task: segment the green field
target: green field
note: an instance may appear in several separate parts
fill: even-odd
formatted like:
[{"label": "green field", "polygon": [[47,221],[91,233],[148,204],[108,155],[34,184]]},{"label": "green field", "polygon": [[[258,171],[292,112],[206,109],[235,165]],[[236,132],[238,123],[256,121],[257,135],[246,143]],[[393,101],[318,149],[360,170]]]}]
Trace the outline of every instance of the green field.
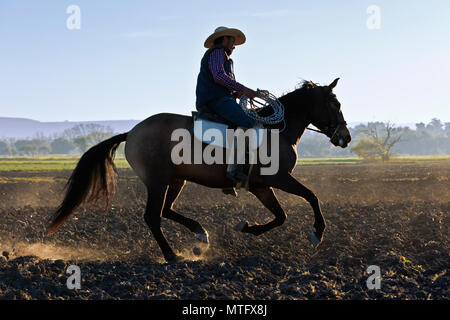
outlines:
[{"label": "green field", "polygon": [[[62,170],[73,170],[80,156],[64,155],[48,155],[46,156],[41,156],[27,157],[23,156],[19,157],[0,157],[0,171],[29,171]],[[365,164],[369,163],[378,164],[382,163],[381,161],[373,162],[369,162],[359,158],[353,157],[347,158],[303,158],[298,160],[298,165],[332,165]],[[450,161],[450,155],[440,155],[438,156],[405,156],[392,158],[388,163],[396,164],[422,162],[435,162]],[[117,168],[122,169],[131,168],[124,157],[118,156],[115,160]]]},{"label": "green field", "polygon": [[[73,170],[75,167],[80,157],[79,156],[65,155],[50,155],[45,156],[39,156],[27,157],[23,156],[19,157],[0,157],[0,171],[30,171],[65,170]],[[116,157],[115,163],[118,169],[130,168],[130,167],[124,157]]]},{"label": "green field", "polygon": [[365,160],[361,158],[356,157],[336,158],[301,158],[297,160],[297,164],[306,165],[330,165],[363,164],[395,164],[429,162],[445,162],[450,161],[450,155],[427,155],[425,156],[401,156],[393,157],[388,161],[383,163],[381,160]]}]

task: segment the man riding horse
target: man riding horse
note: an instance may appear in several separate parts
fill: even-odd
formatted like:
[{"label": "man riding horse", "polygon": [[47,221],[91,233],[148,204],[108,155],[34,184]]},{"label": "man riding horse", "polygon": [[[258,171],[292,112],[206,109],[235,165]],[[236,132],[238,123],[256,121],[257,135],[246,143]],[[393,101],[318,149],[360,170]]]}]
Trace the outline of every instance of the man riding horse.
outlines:
[{"label": "man riding horse", "polygon": [[[248,98],[253,99],[257,96],[257,92],[251,89],[246,87],[235,80],[233,68],[233,61],[230,57],[236,45],[240,45],[246,42],[246,36],[238,29],[223,27],[223,26],[215,29],[214,33],[207,38],[204,45],[208,49],[205,53],[201,61],[200,71],[197,78],[196,95],[196,108],[201,113],[214,113],[229,122],[244,130],[255,126],[255,121],[247,116],[235,99],[245,94]],[[237,164],[231,163],[227,169],[227,176],[235,182],[241,182],[247,180],[247,175],[243,172],[244,164]]]},{"label": "man riding horse", "polygon": [[[151,116],[141,122],[128,132],[116,135],[97,144],[84,153],[78,162],[67,183],[66,193],[51,222],[46,230],[47,234],[55,233],[80,205],[94,203],[98,200],[105,199],[105,211],[109,208],[111,197],[115,189],[116,181],[114,155],[120,143],[125,142],[125,156],[128,163],[147,188],[147,203],[144,214],[144,220],[157,242],[166,261],[170,262],[181,261],[183,257],[174,252],[161,228],[161,219],[167,219],[180,223],[193,233],[196,239],[208,245],[208,233],[199,222],[180,213],[173,206],[187,181],[213,188],[232,188],[234,183],[226,173],[226,163],[203,163],[197,164],[190,161],[175,164],[171,154],[179,142],[173,140],[173,133],[180,130],[187,132],[192,131],[193,118],[189,116],[169,113],[160,113]],[[314,229],[309,238],[315,248],[322,241],[326,226],[318,198],[314,193],[294,177],[293,171],[297,163],[297,150],[300,139],[308,126],[312,124],[323,134],[328,137],[331,144],[346,148],[352,139],[341,109],[341,105],[333,91],[340,78],[336,78],[331,84],[321,86],[307,80],[298,88],[278,98],[284,109],[285,129],[278,135],[278,147],[273,151],[279,160],[279,168],[274,174],[260,175],[257,170],[253,170],[250,179],[249,190],[273,215],[273,219],[260,224],[256,223],[252,224],[245,220],[236,225],[236,230],[257,236],[282,225],[288,216],[279,202],[273,189],[278,189],[303,198],[310,204],[314,215]],[[256,98],[256,92],[243,86],[235,81],[230,55],[235,45],[243,44],[246,38],[239,30],[220,27],[208,38],[204,45],[209,48],[202,61],[197,87],[197,107],[200,111],[209,108],[233,124],[246,128],[254,127],[254,121],[246,116],[234,99],[243,93],[250,98]],[[194,143],[188,143],[189,147],[185,154],[193,155],[196,151]],[[262,168],[263,164],[259,161],[256,165]],[[194,136],[186,139],[191,142]],[[207,146],[202,146],[202,152]]]}]

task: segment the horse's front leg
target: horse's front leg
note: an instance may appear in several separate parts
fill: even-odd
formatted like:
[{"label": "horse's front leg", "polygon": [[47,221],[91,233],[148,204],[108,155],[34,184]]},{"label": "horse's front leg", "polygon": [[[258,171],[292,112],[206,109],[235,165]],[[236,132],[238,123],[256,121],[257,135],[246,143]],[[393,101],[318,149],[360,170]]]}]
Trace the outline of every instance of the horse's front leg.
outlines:
[{"label": "horse's front leg", "polygon": [[282,190],[286,192],[300,196],[304,198],[311,206],[314,212],[315,221],[314,225],[315,231],[311,236],[311,242],[315,248],[322,240],[326,224],[320,208],[319,201],[316,195],[310,190],[302,184],[295,179],[290,173],[286,173],[281,175],[266,176],[266,178],[272,187]]},{"label": "horse's front leg", "polygon": [[236,225],[235,229],[242,232],[249,233],[255,235],[259,235],[265,232],[283,224],[286,218],[286,214],[280,205],[276,196],[271,187],[260,187],[254,189],[250,187],[250,191],[263,203],[263,205],[267,208],[276,216],[272,221],[261,225],[257,224],[250,226],[247,221],[243,221]]}]

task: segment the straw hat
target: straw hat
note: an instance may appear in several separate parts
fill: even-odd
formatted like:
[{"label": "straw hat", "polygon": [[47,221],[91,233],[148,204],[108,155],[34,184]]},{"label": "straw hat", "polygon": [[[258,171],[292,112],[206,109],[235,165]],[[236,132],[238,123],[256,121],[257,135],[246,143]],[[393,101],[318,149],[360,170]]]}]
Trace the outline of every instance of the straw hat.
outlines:
[{"label": "straw hat", "polygon": [[216,28],[213,34],[210,35],[206,40],[204,44],[205,48],[209,48],[213,46],[214,40],[222,36],[233,36],[235,39],[235,45],[240,45],[246,42],[246,38],[243,32],[237,29],[233,28],[228,28],[223,26],[219,26],[221,27]]}]

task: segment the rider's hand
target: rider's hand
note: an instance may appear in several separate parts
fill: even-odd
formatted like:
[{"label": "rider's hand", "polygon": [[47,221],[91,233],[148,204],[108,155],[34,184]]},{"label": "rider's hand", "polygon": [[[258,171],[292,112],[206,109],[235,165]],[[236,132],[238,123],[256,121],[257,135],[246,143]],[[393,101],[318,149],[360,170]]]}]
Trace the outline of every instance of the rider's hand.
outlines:
[{"label": "rider's hand", "polygon": [[241,92],[237,92],[235,93],[235,97],[236,99],[240,99],[241,97],[244,93],[243,91]]},{"label": "rider's hand", "polygon": [[253,98],[257,97],[257,92],[249,88],[245,87],[244,86],[243,94],[244,94],[250,99],[255,99]]}]

